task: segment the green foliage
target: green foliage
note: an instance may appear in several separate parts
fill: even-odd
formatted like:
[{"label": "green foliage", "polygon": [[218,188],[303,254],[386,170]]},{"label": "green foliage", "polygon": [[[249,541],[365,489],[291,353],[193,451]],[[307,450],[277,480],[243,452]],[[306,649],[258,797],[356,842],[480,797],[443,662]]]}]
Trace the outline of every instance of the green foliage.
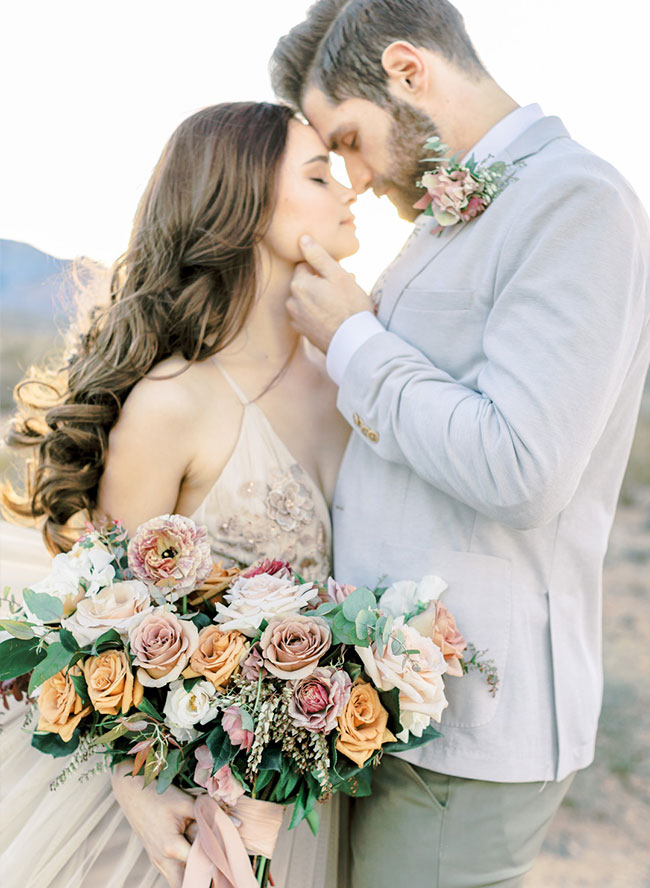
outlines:
[{"label": "green foliage", "polygon": [[46,658],[46,652],[41,645],[40,639],[25,640],[12,638],[0,643],[0,680],[8,680],[28,673],[41,661]]},{"label": "green foliage", "polygon": [[283,763],[285,760],[283,759],[281,750],[266,746],[262,754],[260,766],[261,768],[280,772],[283,768]]},{"label": "green foliage", "polygon": [[97,656],[98,654],[110,649],[123,649],[124,645],[118,632],[114,629],[110,629],[95,640],[91,648],[90,653],[91,656]]},{"label": "green foliage", "polygon": [[63,602],[59,599],[53,596],[43,593],[38,593],[26,587],[23,592],[23,599],[26,606],[31,613],[39,620],[45,623],[56,622],[60,621],[63,615]]},{"label": "green foliage", "polygon": [[63,646],[72,653],[75,653],[80,650],[79,646],[73,634],[68,630],[64,628],[58,629],[59,635],[59,639]]},{"label": "green foliage", "polygon": [[138,705],[137,709],[154,719],[161,722],[163,721],[163,717],[148,699],[144,695],[141,701]]},{"label": "green foliage", "polygon": [[84,706],[90,704],[90,698],[88,692],[87,684],[84,675],[80,674],[81,675],[71,675],[70,677],[77,693],[81,699]]},{"label": "green foliage", "polygon": [[204,613],[200,612],[191,615],[191,622],[200,630],[207,626],[212,625],[212,621],[208,615]]},{"label": "green foliage", "polygon": [[235,751],[231,743],[228,735],[224,730],[221,725],[217,725],[206,737],[206,744],[212,756],[213,764],[211,774],[212,776],[225,765],[234,757]]},{"label": "green foliage", "polygon": [[376,609],[376,600],[374,594],[366,587],[359,587],[346,597],[342,606],[342,612],[348,621],[355,622],[357,615],[360,611],[369,609],[373,610]]},{"label": "green foliage", "polygon": [[423,732],[421,737],[417,737],[409,733],[409,738],[407,742],[402,742],[398,741],[393,743],[386,744],[383,748],[385,752],[403,752],[418,748],[436,738],[441,736],[441,733],[432,726],[428,726]]},{"label": "green foliage", "polygon": [[30,694],[45,681],[68,666],[72,654],[60,642],[55,642],[45,647],[46,656],[34,668],[30,681],[28,691]]},{"label": "green foliage", "polygon": [[56,758],[70,755],[77,749],[80,739],[80,733],[78,728],[74,733],[70,741],[66,743],[62,740],[59,734],[49,732],[35,733],[32,736],[31,745],[40,752],[51,755]]},{"label": "green foliage", "polygon": [[171,784],[181,768],[183,761],[182,749],[174,749],[167,755],[165,764],[159,773],[156,788],[157,794],[162,794]]},{"label": "green foliage", "polygon": [[31,624],[27,622],[18,620],[6,619],[8,620],[0,620],[0,628],[6,631],[15,638],[22,640],[28,640],[35,637]]}]

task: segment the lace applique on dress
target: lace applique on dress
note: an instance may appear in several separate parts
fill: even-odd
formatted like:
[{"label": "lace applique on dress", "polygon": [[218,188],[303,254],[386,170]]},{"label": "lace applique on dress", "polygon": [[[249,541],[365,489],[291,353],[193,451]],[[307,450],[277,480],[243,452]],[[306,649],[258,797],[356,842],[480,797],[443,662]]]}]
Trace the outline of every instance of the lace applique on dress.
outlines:
[{"label": "lace applique on dress", "polygon": [[295,460],[257,405],[248,403],[240,391],[233,386],[245,407],[239,439],[231,458],[207,497],[192,517],[199,523],[207,526],[215,559],[224,560],[224,566],[245,566],[264,557],[289,561],[306,580],[326,579],[331,570],[331,526],[329,512],[322,493],[313,480]]}]

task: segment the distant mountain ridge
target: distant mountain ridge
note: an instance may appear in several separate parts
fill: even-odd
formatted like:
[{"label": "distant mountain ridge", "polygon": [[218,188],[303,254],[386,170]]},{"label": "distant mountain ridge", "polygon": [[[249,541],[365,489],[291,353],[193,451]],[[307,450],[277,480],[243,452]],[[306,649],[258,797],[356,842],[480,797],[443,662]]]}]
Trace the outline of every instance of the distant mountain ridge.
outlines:
[{"label": "distant mountain ridge", "polygon": [[52,256],[28,244],[10,240],[0,240],[0,307],[5,337],[19,330],[36,329],[40,331],[53,330],[67,316],[73,304],[72,261]]}]

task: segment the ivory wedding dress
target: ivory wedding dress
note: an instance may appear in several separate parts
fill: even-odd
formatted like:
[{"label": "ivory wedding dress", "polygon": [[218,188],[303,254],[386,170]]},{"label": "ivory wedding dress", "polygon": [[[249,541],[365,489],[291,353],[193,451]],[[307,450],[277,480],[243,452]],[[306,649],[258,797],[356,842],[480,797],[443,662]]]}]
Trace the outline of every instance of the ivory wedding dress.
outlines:
[{"label": "ivory wedding dress", "polygon": [[[168,883],[150,863],[145,851],[113,797],[109,772],[92,775],[82,783],[77,777],[93,767],[92,759],[52,792],[49,785],[68,763],[68,759],[54,759],[34,751],[24,726],[25,704],[14,703],[9,711],[0,715],[0,869],[4,888],[164,888]],[[248,564],[265,557],[289,560],[305,579],[326,579],[330,569],[331,526],[329,512],[321,490],[296,461],[260,408],[247,400],[231,378],[219,368],[244,406],[239,441],[223,472],[192,518],[208,527],[215,559],[223,559],[225,567],[237,562]],[[287,817],[272,860],[271,873],[276,888],[344,888],[347,865],[346,799],[338,796],[320,808],[321,826],[317,837],[313,837],[306,823],[289,832]],[[48,573],[50,560],[36,531],[2,525],[2,586],[9,585],[15,593]]]}]

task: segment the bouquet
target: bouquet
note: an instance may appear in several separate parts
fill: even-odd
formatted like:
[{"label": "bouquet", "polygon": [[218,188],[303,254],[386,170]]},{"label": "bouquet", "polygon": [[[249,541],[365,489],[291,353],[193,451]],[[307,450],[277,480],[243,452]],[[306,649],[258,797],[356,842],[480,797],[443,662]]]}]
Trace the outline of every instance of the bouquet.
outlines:
[{"label": "bouquet", "polygon": [[74,754],[70,770],[99,750],[112,765],[127,759],[147,785],[156,779],[159,794],[173,784],[195,795],[198,830],[187,872],[217,870],[238,884],[267,885],[273,847],[286,806],[291,806],[290,829],[305,819],[315,834],[318,828],[317,806],[338,791],[357,796],[370,795],[372,771],[384,752],[407,751],[440,735],[433,726],[445,710],[444,675],[462,676],[471,667],[485,672],[494,693],[498,677],[468,646],[440,597],[447,585],[436,576],[383,589],[356,588],[330,580],[321,584],[306,582],[286,562],[265,560],[246,569],[225,569],[212,561],[206,529],[179,515],[162,515],[142,525],[130,541],[120,522],[89,530],[69,552],[54,557],[51,574],[23,594],[21,603],[7,596],[10,615],[1,621],[0,674],[5,695],[27,692],[40,714],[31,745],[56,757]]}]

